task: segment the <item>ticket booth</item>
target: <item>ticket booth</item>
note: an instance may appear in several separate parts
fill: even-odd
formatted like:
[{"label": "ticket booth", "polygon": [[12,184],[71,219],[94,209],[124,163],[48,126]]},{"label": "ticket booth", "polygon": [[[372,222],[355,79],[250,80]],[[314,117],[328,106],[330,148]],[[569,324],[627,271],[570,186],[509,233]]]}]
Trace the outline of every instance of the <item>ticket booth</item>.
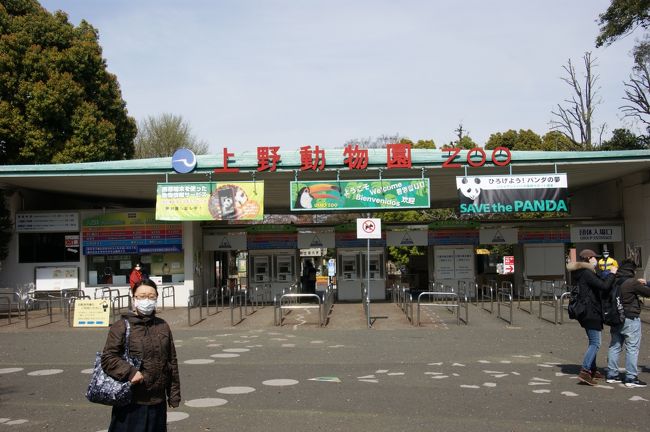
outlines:
[{"label": "ticket booth", "polygon": [[270,264],[272,256],[267,254],[261,255],[257,255],[257,253],[251,253],[250,255],[252,263],[253,282],[254,284],[265,283],[270,283],[272,274]]},{"label": "ticket booth", "polygon": [[249,251],[250,268],[252,268],[250,286],[261,288],[270,289],[271,298],[278,296],[291,286],[298,283],[299,277],[296,271],[297,254],[297,250],[283,249],[279,250],[257,250]]},{"label": "ticket booth", "polygon": [[337,251],[337,266],[338,272],[337,277],[338,299],[342,301],[362,301],[362,287],[368,283],[368,270],[369,272],[370,294],[370,300],[386,300],[385,252],[383,248],[374,247],[370,249],[369,262],[367,260],[368,255],[366,250],[360,250],[357,248],[339,248]]}]

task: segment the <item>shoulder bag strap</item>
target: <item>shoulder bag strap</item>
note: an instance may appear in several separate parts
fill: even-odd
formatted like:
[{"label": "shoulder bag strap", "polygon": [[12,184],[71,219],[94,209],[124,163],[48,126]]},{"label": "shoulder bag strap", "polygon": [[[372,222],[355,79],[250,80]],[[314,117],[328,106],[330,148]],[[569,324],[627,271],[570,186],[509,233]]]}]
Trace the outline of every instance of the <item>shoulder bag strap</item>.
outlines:
[{"label": "shoulder bag strap", "polygon": [[130,329],[130,325],[129,321],[125,318],[125,325],[126,329],[125,338],[125,355],[124,353],[125,358],[129,358],[129,349]]}]

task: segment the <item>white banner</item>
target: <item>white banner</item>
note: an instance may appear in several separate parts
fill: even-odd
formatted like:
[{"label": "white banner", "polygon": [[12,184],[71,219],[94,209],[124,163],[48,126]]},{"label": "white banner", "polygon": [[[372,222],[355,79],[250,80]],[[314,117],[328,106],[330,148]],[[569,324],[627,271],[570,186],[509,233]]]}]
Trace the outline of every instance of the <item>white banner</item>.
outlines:
[{"label": "white banner", "polygon": [[428,246],[428,230],[409,230],[407,231],[386,231],[386,242],[387,246]]},{"label": "white banner", "polygon": [[335,236],[334,232],[330,231],[323,231],[321,232],[316,232],[308,233],[298,232],[298,249],[321,248],[335,248]]},{"label": "white banner", "polygon": [[594,225],[590,226],[587,225],[583,226],[571,226],[571,242],[577,243],[588,242],[615,242],[622,241],[622,231],[620,226],[610,226]]},{"label": "white banner", "polygon": [[75,212],[57,212],[53,213],[47,212],[36,212],[32,213],[16,213],[15,220],[15,228],[16,232],[70,232],[79,231],[79,214]]},{"label": "white banner", "polygon": [[502,228],[504,229],[481,229],[479,232],[479,244],[518,244],[518,229],[514,229],[508,228],[509,229]]},{"label": "white banner", "polygon": [[203,238],[203,249],[207,251],[210,250],[247,250],[247,237],[246,233],[227,233],[223,234],[211,233],[206,233]]},{"label": "white banner", "polygon": [[457,189],[466,189],[471,186],[479,190],[502,190],[525,189],[549,189],[568,188],[567,175],[564,173],[553,173],[551,174],[521,175],[472,176],[471,177],[461,176],[456,177]]}]

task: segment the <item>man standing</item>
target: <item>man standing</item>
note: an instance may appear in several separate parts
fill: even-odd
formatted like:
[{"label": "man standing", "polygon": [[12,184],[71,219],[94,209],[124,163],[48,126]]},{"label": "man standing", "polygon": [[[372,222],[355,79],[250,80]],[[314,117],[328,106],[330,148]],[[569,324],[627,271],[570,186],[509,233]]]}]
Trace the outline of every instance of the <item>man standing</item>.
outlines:
[{"label": "man standing", "polygon": [[[608,362],[607,383],[619,383],[623,382],[626,387],[631,388],[644,387],[648,384],[638,379],[638,368],[637,364],[642,332],[640,317],[641,307],[639,296],[650,297],[650,288],[645,285],[645,279],[635,279],[636,264],[631,260],[626,259],[621,263],[616,275],[617,279],[616,283],[620,286],[622,304],[625,312],[625,323],[610,328],[611,340],[608,352]],[[618,360],[624,345],[626,356],[625,368],[626,372],[623,381],[619,375]]]},{"label": "man standing", "polygon": [[315,290],[317,271],[314,266],[311,260],[307,260],[304,265],[302,277],[302,292],[307,293],[314,294]]},{"label": "man standing", "polygon": [[604,273],[604,275],[609,274],[611,267],[618,267],[618,263],[615,259],[611,257],[608,250],[605,245],[602,254],[602,258],[598,260],[598,266],[600,271]]}]

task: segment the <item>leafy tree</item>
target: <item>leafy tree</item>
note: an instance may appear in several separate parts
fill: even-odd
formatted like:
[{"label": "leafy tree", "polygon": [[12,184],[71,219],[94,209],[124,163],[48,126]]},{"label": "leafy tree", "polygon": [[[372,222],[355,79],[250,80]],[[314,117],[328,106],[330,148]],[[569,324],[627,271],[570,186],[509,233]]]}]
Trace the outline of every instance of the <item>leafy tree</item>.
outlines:
[{"label": "leafy tree", "polygon": [[494,149],[498,147],[505,147],[511,150],[542,150],[543,143],[541,137],[531,130],[522,130],[516,131],[511,129],[503,133],[498,132],[490,136],[485,146],[486,149]]},{"label": "leafy tree", "polygon": [[580,146],[571,140],[564,134],[558,131],[548,131],[542,138],[542,144],[539,150],[548,151],[575,151],[580,149]]},{"label": "leafy tree", "polygon": [[[636,29],[640,27],[646,30],[650,24],[650,0],[612,0],[610,5],[605,12],[599,15],[600,32],[596,39],[596,46],[610,45],[615,41],[630,34]],[[635,54],[640,51],[647,50],[650,45],[647,34],[644,34],[644,39],[638,43],[634,50]]]},{"label": "leafy tree", "polygon": [[602,135],[605,129],[605,124],[594,130],[593,115],[596,108],[601,102],[598,93],[597,82],[599,77],[592,71],[596,66],[596,59],[591,57],[591,53],[587,52],[582,56],[585,68],[584,83],[579,79],[571,59],[563,67],[567,76],[560,78],[570,86],[573,92],[573,96],[565,101],[565,107],[558,103],[557,110],[551,113],[557,118],[551,121],[551,128],[560,132],[567,136],[570,140],[579,145],[582,150],[593,150],[595,145],[594,132],[598,135],[598,145],[602,140]]},{"label": "leafy tree", "polygon": [[135,158],[167,157],[172,155],[174,151],[180,148],[187,148],[191,150],[196,154],[208,154],[208,144],[203,141],[199,141],[191,132],[191,128],[188,123],[183,120],[182,116],[168,113],[164,113],[156,117],[150,116],[140,122],[137,135],[135,141]]},{"label": "leafy tree", "polygon": [[6,198],[4,190],[0,189],[0,265],[3,260],[7,258],[8,252],[8,244],[11,238],[13,228],[13,224],[10,215],[10,213],[7,208],[5,200]]},{"label": "leafy tree", "polygon": [[418,140],[413,146],[413,148],[426,149],[436,149],[436,145],[434,141],[432,139],[430,140]]},{"label": "leafy tree", "polygon": [[649,148],[650,140],[644,136],[638,136],[626,129],[615,129],[611,138],[603,143],[601,147],[602,150],[636,150],[647,149]]},{"label": "leafy tree", "polygon": [[108,72],[98,41],[98,31],[84,20],[76,27],[69,23],[65,12],[48,13],[36,0],[12,0],[0,2],[0,163],[9,164],[44,163],[57,163],[125,159],[133,155],[133,140],[136,134],[135,121],[128,116],[116,77]]}]

